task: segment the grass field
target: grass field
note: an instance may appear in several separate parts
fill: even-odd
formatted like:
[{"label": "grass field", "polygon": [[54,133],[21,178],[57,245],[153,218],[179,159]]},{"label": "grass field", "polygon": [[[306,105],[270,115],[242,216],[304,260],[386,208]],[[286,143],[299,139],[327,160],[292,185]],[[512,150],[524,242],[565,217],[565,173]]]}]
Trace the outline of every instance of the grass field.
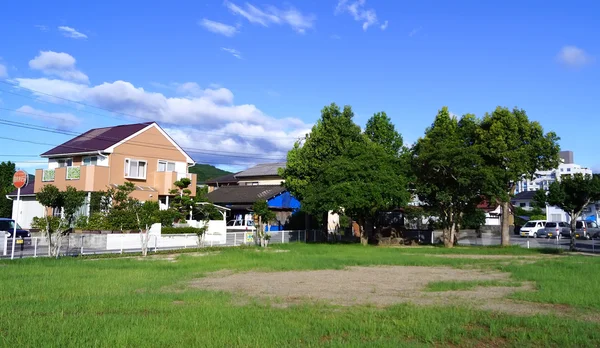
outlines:
[{"label": "grass field", "polygon": [[[28,259],[0,262],[0,347],[115,347],[230,346],[268,347],[309,346],[381,346],[398,347],[445,346],[595,347],[600,345],[600,257],[548,254],[543,250],[512,248],[381,248],[352,245],[317,245],[289,244],[270,247],[267,251],[250,248],[236,248],[142,258],[99,258]],[[386,292],[405,286],[404,282],[411,283],[415,290],[405,295],[406,302],[384,305],[380,302],[351,304],[326,295],[334,292],[355,300],[364,298],[394,301]],[[273,291],[273,296],[258,296],[255,289],[234,289],[240,277]],[[484,309],[483,296],[495,292],[503,296],[492,309]],[[295,277],[297,289],[284,287],[277,273]],[[309,288],[318,299],[290,296],[299,288]],[[203,288],[205,283],[215,287],[226,285],[232,289]],[[409,271],[403,280],[397,275]],[[342,280],[359,276],[350,283]],[[470,273],[481,278],[469,280]]]}]

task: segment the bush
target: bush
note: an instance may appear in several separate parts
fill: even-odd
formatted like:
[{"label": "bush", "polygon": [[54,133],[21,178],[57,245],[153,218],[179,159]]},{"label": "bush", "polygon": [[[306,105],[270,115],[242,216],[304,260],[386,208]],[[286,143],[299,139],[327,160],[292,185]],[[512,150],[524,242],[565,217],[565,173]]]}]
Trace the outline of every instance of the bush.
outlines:
[{"label": "bush", "polygon": [[200,228],[188,227],[162,227],[161,232],[161,234],[195,234],[201,236],[204,232],[204,230]]},{"label": "bush", "polygon": [[82,215],[78,217],[77,218],[75,222],[75,228],[78,229],[87,229],[88,223],[88,217]]},{"label": "bush", "polygon": [[[33,229],[37,229],[44,232],[48,232],[46,230],[47,225],[46,224],[46,218],[42,217],[34,217],[31,225]],[[49,232],[51,233],[55,232],[58,228],[61,220],[59,217],[51,216],[49,216],[48,219],[51,231]]]},{"label": "bush", "polygon": [[531,215],[530,218],[530,220],[546,220],[546,215]]},{"label": "bush", "polygon": [[96,213],[92,213],[88,220],[87,226],[84,228],[87,230],[110,230],[110,226],[108,225],[106,215],[100,212],[94,212]]}]

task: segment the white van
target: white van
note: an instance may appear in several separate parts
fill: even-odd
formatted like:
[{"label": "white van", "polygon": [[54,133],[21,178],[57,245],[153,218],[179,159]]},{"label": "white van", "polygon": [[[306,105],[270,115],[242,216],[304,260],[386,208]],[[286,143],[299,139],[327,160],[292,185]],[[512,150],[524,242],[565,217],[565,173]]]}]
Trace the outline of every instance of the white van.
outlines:
[{"label": "white van", "polygon": [[253,220],[232,220],[227,223],[226,230],[228,232],[254,232],[256,229],[255,225]]},{"label": "white van", "polygon": [[530,237],[537,238],[538,236],[545,227],[546,223],[546,220],[531,220],[521,227],[520,234],[521,237]]}]

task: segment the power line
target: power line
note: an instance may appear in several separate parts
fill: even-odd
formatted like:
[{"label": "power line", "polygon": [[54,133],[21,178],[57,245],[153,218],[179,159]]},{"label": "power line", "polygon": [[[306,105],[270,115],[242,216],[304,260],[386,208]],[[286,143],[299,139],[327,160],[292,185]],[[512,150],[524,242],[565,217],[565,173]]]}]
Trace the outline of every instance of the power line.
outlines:
[{"label": "power line", "polygon": [[[138,119],[144,121],[151,121],[151,119],[127,113],[116,111],[106,108],[96,106],[67,98],[56,96],[51,94],[28,88],[13,84],[9,82],[0,80],[0,82],[15,88],[23,89],[35,94],[39,94],[88,107],[97,109],[111,113]],[[244,138],[256,138],[271,139],[275,138],[284,139],[294,139],[299,140],[304,137],[282,136],[263,136],[247,134],[238,134],[234,135]],[[47,103],[58,105],[72,109],[78,112],[84,112],[101,117],[108,117],[122,120],[122,117],[115,117],[79,109],[63,104],[53,103],[47,100],[41,100]],[[227,136],[232,136],[232,134],[210,131],[195,130],[196,132],[208,134]],[[3,89],[0,89],[1,91],[22,97],[37,100],[41,99],[17,93]]]},{"label": "power line", "polygon": [[[280,156],[275,157],[267,156],[257,156],[254,154],[238,152],[222,151],[210,151],[205,149],[185,148],[185,151],[190,153],[228,157],[239,157],[244,158],[247,156],[255,156],[256,159],[271,160],[279,160],[283,158]],[[85,134],[79,134],[74,132],[59,130],[41,126],[25,123],[8,120],[4,119],[0,119],[0,124],[21,128],[53,133],[57,134],[75,136],[80,136],[85,138]],[[171,147],[158,145],[151,143],[130,140],[128,143],[132,145],[168,150],[172,149]],[[71,146],[64,144],[54,146],[62,146],[81,151],[82,150],[96,151],[96,149],[91,149],[80,147]],[[103,136],[96,136],[93,138],[117,142],[123,139]],[[13,110],[0,107],[0,109],[12,111],[16,111]]]}]

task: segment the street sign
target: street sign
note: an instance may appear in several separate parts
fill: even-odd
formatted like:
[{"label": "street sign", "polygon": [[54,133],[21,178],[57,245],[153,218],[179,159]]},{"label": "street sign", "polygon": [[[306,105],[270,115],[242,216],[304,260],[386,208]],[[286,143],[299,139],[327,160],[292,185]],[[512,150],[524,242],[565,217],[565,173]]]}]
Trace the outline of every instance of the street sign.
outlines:
[{"label": "street sign", "polygon": [[17,170],[13,176],[13,184],[16,188],[20,189],[27,185],[28,179],[28,175],[25,171],[21,170]]},{"label": "street sign", "polygon": [[27,185],[28,179],[28,173],[22,170],[17,170],[13,176],[13,184],[17,189],[16,210],[16,214],[14,218],[14,226],[12,236],[12,243],[11,260],[14,259],[15,246],[17,238],[17,233],[16,235],[20,211],[20,200],[21,188]]}]

